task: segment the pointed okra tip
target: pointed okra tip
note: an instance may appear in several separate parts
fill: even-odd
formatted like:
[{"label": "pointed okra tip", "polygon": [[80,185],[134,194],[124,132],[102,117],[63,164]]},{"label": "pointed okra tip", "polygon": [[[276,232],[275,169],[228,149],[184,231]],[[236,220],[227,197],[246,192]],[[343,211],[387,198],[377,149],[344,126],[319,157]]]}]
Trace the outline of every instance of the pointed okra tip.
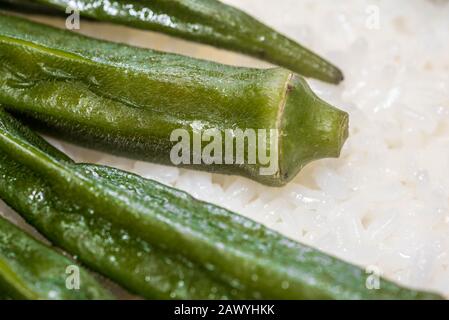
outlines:
[{"label": "pointed okra tip", "polygon": [[285,184],[296,176],[297,173],[308,163],[314,160],[325,158],[339,157],[342,148],[348,136],[349,117],[347,113],[332,106],[315,95],[305,81],[299,76],[293,75],[289,82],[283,109],[280,114],[279,125],[281,132],[279,142],[279,178],[280,185]]},{"label": "pointed okra tip", "polygon": [[342,71],[337,67],[329,62],[323,60],[324,62],[318,66],[315,66],[316,69],[311,69],[308,73],[304,72],[304,75],[313,78],[329,83],[337,85],[344,80],[344,75]]},{"label": "pointed okra tip", "polygon": [[344,80],[344,75],[342,71],[336,67],[335,66],[331,74],[331,78],[329,82],[333,83],[334,84],[338,84]]}]

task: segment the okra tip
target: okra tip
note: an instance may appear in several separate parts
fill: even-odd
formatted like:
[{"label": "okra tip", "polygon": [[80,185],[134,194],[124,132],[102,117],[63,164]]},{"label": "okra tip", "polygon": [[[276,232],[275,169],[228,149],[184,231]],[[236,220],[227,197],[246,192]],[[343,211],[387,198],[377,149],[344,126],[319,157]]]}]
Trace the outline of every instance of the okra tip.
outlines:
[{"label": "okra tip", "polygon": [[296,51],[301,53],[295,55],[283,63],[287,69],[289,69],[298,74],[306,77],[311,78],[317,79],[325,82],[337,85],[344,80],[344,75],[343,71],[331,62],[324,58],[303,47],[298,45],[298,50]]},{"label": "okra tip", "polygon": [[316,71],[310,74],[309,76],[316,79],[333,84],[337,85],[343,81],[344,79],[344,75],[342,71],[337,67],[329,62],[323,59],[324,63],[325,61],[324,66],[322,65],[317,66],[317,70],[320,70],[320,72]]},{"label": "okra tip", "polygon": [[335,158],[339,157],[343,146],[348,137],[349,115],[345,112],[334,107],[316,96],[304,80],[301,77],[293,75],[287,89],[284,108],[282,112],[280,127],[281,131],[279,146],[279,163],[280,185],[285,184],[296,176],[297,173],[308,163],[314,160],[325,158]]}]

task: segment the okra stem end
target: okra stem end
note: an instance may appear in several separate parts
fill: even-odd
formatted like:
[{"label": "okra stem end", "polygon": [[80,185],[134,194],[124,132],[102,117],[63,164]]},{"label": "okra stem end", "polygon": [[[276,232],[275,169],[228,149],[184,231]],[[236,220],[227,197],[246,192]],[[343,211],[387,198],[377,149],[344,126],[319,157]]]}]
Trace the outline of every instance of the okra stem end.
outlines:
[{"label": "okra stem end", "polygon": [[280,126],[281,132],[279,146],[279,157],[280,181],[279,185],[285,184],[296,176],[297,173],[308,163],[314,160],[325,158],[334,158],[339,157],[343,146],[348,137],[349,115],[345,112],[330,105],[315,95],[305,81],[301,78],[294,75],[290,81]]}]

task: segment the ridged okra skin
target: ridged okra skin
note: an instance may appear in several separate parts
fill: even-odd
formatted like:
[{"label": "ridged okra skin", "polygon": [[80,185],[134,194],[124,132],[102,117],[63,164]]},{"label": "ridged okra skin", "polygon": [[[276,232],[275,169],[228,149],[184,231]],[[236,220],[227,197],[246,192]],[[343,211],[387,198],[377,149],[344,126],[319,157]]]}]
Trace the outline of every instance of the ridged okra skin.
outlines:
[{"label": "ridged okra skin", "polygon": [[339,83],[343,78],[342,72],[336,67],[314,53],[262,23],[240,10],[216,0],[117,0],[113,1],[91,0],[79,0],[75,1],[67,0],[6,0],[25,8],[27,3],[45,9],[57,9],[64,13],[66,8],[74,6],[79,9],[81,16],[147,30],[162,32],[170,35],[243,53],[272,63],[291,70],[299,74],[332,83]]},{"label": "ridged okra skin", "polygon": [[198,169],[245,176],[268,185],[281,186],[291,180],[302,167],[312,160],[328,157],[337,157],[347,136],[348,115],[319,99],[302,79],[287,70],[278,68],[265,70],[233,67],[195,59],[96,40],[3,14],[0,18],[0,100],[12,110],[33,119],[50,133],[91,147],[165,164],[173,164],[169,154],[176,142],[170,141],[171,133],[178,129],[185,129],[191,138],[199,130],[215,129],[222,133],[228,130],[278,130],[277,144],[279,149],[274,172],[261,175],[259,170],[266,165],[258,161],[229,164],[195,164],[193,158],[187,166]]},{"label": "ridged okra skin", "polygon": [[[48,300],[70,300],[113,299],[112,295],[81,267],[73,261],[31,237],[0,216],[0,299],[10,299],[33,300],[41,299]],[[73,282],[70,278],[68,283],[74,286],[77,280],[80,287],[67,287],[67,278],[72,275]],[[79,280],[75,278],[79,275]]]},{"label": "ridged okra skin", "polygon": [[5,112],[0,113],[0,196],[50,240],[75,255],[91,268],[109,277],[131,291],[150,298],[247,298],[282,299],[439,299],[439,295],[403,288],[382,278],[379,291],[365,288],[366,274],[362,269],[291,240],[253,221],[214,205],[199,201],[180,191],[126,172],[102,166],[74,163],[42,141]]},{"label": "ridged okra skin", "polygon": [[[89,204],[89,200],[83,197],[82,193],[71,193],[65,185],[49,183],[52,178],[40,170],[34,170],[38,164],[64,166],[74,178],[81,173],[91,175],[92,182],[100,186],[102,183],[96,171],[103,173],[114,188],[127,190],[139,187],[130,185],[126,180],[126,174],[110,169],[87,165],[76,165],[68,157],[52,147],[5,112],[0,109],[0,176],[0,198],[22,215],[25,219],[51,241],[73,255],[92,269],[108,277],[130,291],[149,299],[214,299],[247,298],[248,296],[238,290],[234,290],[222,282],[214,280],[206,271],[194,267],[191,262],[175,252],[169,252],[148,242],[107,218],[102,216]],[[112,198],[102,196],[103,208],[100,210],[106,213],[113,204]],[[159,195],[155,193],[149,201],[157,200]],[[130,203],[130,209],[135,207]]]}]

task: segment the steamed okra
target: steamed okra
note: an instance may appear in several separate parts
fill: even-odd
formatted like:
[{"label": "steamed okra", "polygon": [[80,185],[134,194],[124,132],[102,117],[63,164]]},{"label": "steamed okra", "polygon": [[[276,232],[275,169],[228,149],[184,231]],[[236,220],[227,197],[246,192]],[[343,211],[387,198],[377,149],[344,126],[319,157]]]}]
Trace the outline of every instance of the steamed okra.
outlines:
[{"label": "steamed okra", "polygon": [[[31,120],[33,124],[49,133],[91,147],[158,163],[175,165],[227,174],[241,175],[271,186],[285,185],[310,161],[327,157],[338,157],[347,136],[348,114],[324,102],[313,93],[303,79],[285,69],[257,69],[233,67],[172,54],[164,53],[97,40],[11,16],[0,15],[0,101],[10,110]],[[201,137],[200,161],[194,149],[176,159],[175,146],[183,141],[189,149],[198,133]],[[236,133],[243,133],[244,148],[237,148]],[[204,132],[210,135],[211,131],[220,133],[212,139],[204,138]],[[207,146],[215,145],[207,161]],[[227,137],[231,140],[231,147],[227,150]],[[257,140],[245,136],[249,131]],[[188,136],[176,135],[180,131]]]},{"label": "steamed okra", "polygon": [[0,118],[0,197],[52,242],[76,256],[89,267],[115,281],[132,292],[148,298],[203,298],[324,299],[438,299],[439,295],[403,288],[382,278],[380,290],[369,290],[365,287],[366,275],[362,269],[287,238],[249,219],[215,205],[197,200],[183,192],[123,171],[103,166],[75,163],[34,134],[4,111],[0,111]]},{"label": "steamed okra", "polygon": [[79,0],[75,2],[68,0],[6,0],[7,3],[14,5],[20,9],[34,8],[32,10],[59,10],[62,14],[69,8],[75,6],[83,17],[120,24],[137,28],[161,32],[174,36],[246,54],[289,69],[299,74],[332,83],[339,83],[343,78],[342,72],[332,64],[296,42],[281,34],[238,9],[215,0],[118,0],[114,1],[90,0]]}]

